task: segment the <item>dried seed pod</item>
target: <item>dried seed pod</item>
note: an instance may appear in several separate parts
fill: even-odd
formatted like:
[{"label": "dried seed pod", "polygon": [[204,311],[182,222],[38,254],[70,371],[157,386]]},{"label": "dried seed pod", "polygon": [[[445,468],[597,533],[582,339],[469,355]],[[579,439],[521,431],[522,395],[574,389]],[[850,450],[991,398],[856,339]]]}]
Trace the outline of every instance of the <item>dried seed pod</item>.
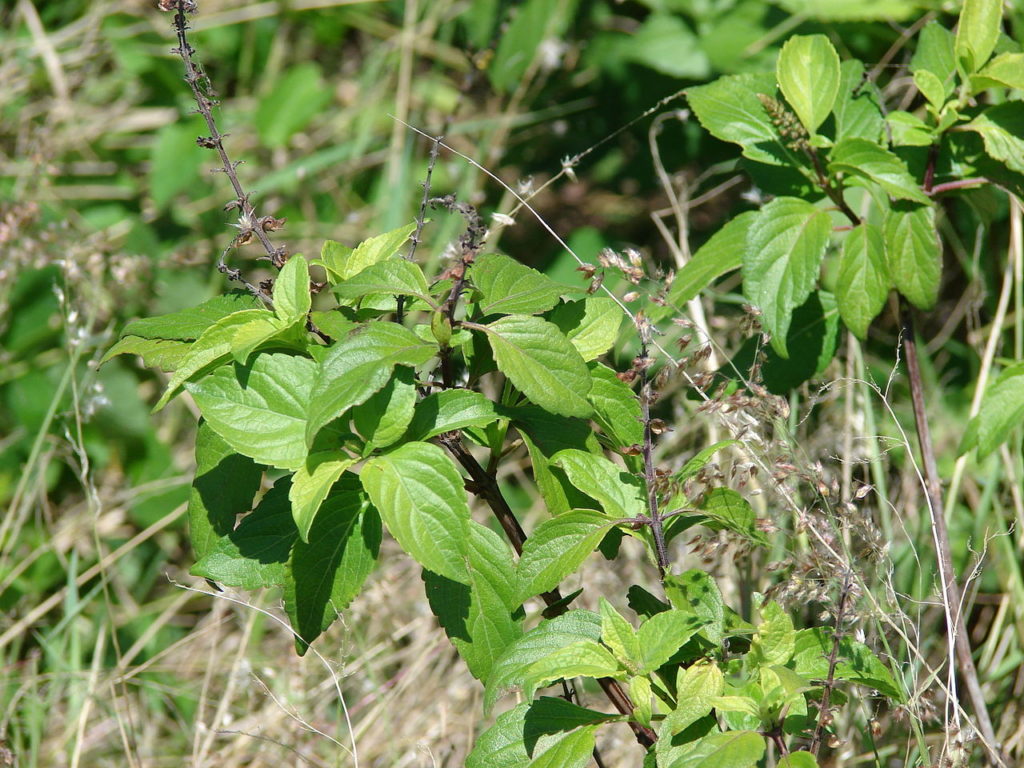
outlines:
[{"label": "dried seed pod", "polygon": [[576,271],[580,271],[584,276],[588,280],[592,279],[596,271],[597,267],[592,264],[584,263],[576,268]]},{"label": "dried seed pod", "polygon": [[286,218],[275,218],[272,216],[265,216],[260,218],[258,223],[261,229],[265,232],[271,232],[279,230],[283,228],[287,220]]},{"label": "dried seed pod", "polygon": [[651,432],[656,435],[659,435],[672,430],[662,419],[651,419],[650,424]]},{"label": "dried seed pod", "polygon": [[639,355],[632,360],[632,368],[636,371],[642,371],[650,368],[654,361],[652,357],[643,355]]}]

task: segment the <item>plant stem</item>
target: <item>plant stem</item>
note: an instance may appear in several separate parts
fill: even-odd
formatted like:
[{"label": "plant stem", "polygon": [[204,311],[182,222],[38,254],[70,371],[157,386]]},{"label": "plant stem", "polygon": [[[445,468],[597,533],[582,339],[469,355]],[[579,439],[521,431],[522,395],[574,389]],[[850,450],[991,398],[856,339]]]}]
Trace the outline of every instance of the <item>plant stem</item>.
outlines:
[{"label": "plant stem", "polygon": [[934,196],[950,191],[976,187],[991,183],[989,179],[984,177],[963,179],[941,183],[933,186],[928,192],[929,195]]},{"label": "plant stem", "polygon": [[[432,138],[432,147],[430,153],[424,181],[422,185],[423,191],[419,210],[416,220],[416,228],[410,240],[411,244],[407,257],[407,261],[415,261],[416,250],[421,241],[422,233],[425,223],[426,211],[430,198],[432,174],[438,158],[440,145],[443,140],[443,135]],[[399,294],[397,301],[396,322],[402,325],[404,313],[404,304],[405,296]]]},{"label": "plant stem", "polygon": [[[656,476],[653,458],[653,435],[650,408],[653,392],[649,378],[649,369],[646,364],[642,370],[642,376],[640,392],[640,400],[644,432],[643,455],[649,523],[655,545],[655,554],[660,577],[663,581],[669,565],[662,518],[659,509],[656,487]],[[642,344],[641,357],[647,361],[647,344]]]},{"label": "plant stem", "polygon": [[998,746],[972,655],[969,637],[961,615],[961,594],[953,568],[950,539],[944,511],[941,487],[927,416],[912,313],[905,300],[901,298],[902,344],[906,361],[918,442],[924,468],[926,491],[943,591],[943,602],[946,610],[949,638],[974,711],[978,729],[990,758],[994,765],[1005,765]]},{"label": "plant stem", "polygon": [[[271,216],[259,217],[238,177],[236,170],[241,161],[231,161],[224,145],[224,134],[220,133],[211,109],[219,103],[209,92],[209,80],[192,58],[195,50],[187,40],[187,14],[195,11],[194,0],[174,0],[174,24],[179,46],[172,51],[180,57],[185,70],[185,80],[191,91],[199,113],[203,117],[210,135],[196,139],[198,146],[216,150],[220,160],[219,170],[228,177],[236,197],[226,206],[226,210],[239,209],[239,233],[231,243],[240,245],[253,235],[258,239],[274,268],[280,269],[287,259],[287,249],[283,246],[274,247],[267,233],[284,226],[284,219],[279,220]],[[230,280],[242,282],[248,290],[262,300],[269,307],[273,307],[266,289],[257,288],[242,278],[240,270],[227,267],[225,260],[227,248],[218,262],[218,270]],[[306,328],[327,344],[332,340],[324,333],[307,317]]]},{"label": "plant stem", "polygon": [[[463,444],[460,433],[456,431],[439,435],[439,441],[467,472],[474,484],[472,490],[488,504],[518,555],[521,555],[527,537],[507,502],[504,498],[494,476],[489,474]],[[611,678],[599,678],[598,683],[610,701],[621,714],[631,715],[634,707],[628,696],[617,681]],[[651,746],[658,738],[653,730],[634,721],[628,722],[638,742],[645,747]],[[557,588],[540,596],[547,605],[551,606],[561,602],[563,597]],[[562,604],[554,615],[566,612],[569,606]]]},{"label": "plant stem", "polygon": [[199,145],[217,150],[221,165],[220,169],[228,178],[235,193],[234,207],[239,209],[243,232],[250,231],[256,236],[274,265],[278,267],[282,266],[286,250],[282,247],[275,247],[258,221],[255,210],[236,173],[238,162],[231,161],[224,146],[223,139],[212,113],[212,107],[218,103],[214,98],[206,93],[201,83],[208,82],[193,60],[194,48],[189,44],[186,34],[188,27],[186,10],[189,6],[186,0],[177,0],[174,24],[178,40],[178,48],[173,50],[182,60],[186,72],[185,80],[191,90],[199,112],[206,123],[210,136],[200,140]]},{"label": "plant stem", "polygon": [[829,658],[829,664],[827,676],[824,684],[817,722],[808,750],[814,757],[818,757],[825,726],[831,721],[829,708],[832,689],[835,684],[835,672],[839,659],[839,652],[842,635],[842,625],[851,588],[852,574],[848,569],[844,575],[840,598],[836,613],[832,647]]},{"label": "plant stem", "polygon": [[817,183],[821,189],[850,221],[855,228],[861,223],[860,219],[844,200],[841,190],[837,190],[831,183],[815,147],[806,144],[804,148],[813,165],[817,178]]}]

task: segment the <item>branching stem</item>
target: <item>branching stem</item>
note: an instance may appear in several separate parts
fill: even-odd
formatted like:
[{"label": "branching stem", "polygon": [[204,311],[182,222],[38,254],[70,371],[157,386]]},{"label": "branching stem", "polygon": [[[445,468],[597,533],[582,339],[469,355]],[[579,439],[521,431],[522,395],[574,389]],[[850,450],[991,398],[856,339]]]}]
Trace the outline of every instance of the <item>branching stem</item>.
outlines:
[{"label": "branching stem", "polygon": [[[221,166],[216,169],[224,173],[231,184],[236,197],[225,208],[239,210],[239,234],[232,240],[232,245],[241,245],[254,236],[259,241],[273,266],[280,270],[287,258],[287,249],[283,246],[274,246],[267,233],[284,227],[284,219],[277,219],[272,216],[259,217],[238,177],[236,170],[241,161],[231,161],[224,145],[224,137],[217,125],[211,109],[219,103],[210,93],[209,80],[192,58],[196,51],[187,40],[188,23],[187,14],[195,12],[196,6],[194,0],[174,0],[174,26],[179,46],[172,51],[180,57],[185,70],[185,80],[191,91],[199,113],[203,117],[210,135],[197,138],[198,146],[216,150]],[[242,278],[240,270],[227,267],[225,259],[228,248],[224,250],[218,263],[218,270],[230,280],[242,282],[250,292],[259,297],[268,307],[273,307],[266,289],[254,286]],[[306,328],[327,344],[332,340],[307,317]]]},{"label": "branching stem", "polygon": [[200,146],[214,149],[218,154],[221,165],[219,169],[227,176],[235,193],[235,199],[232,205],[240,210],[239,218],[244,232],[251,231],[259,241],[274,265],[279,268],[283,265],[286,250],[282,247],[275,247],[260,224],[254,208],[238,177],[236,169],[239,162],[232,162],[223,144],[224,135],[220,132],[211,110],[218,103],[207,91],[202,84],[210,82],[193,60],[194,49],[187,40],[188,23],[185,11],[191,7],[187,0],[176,0],[174,23],[179,46],[173,51],[182,59],[185,70],[185,80],[191,90],[198,109],[207,126],[210,136],[199,140]]},{"label": "branching stem", "polygon": [[[518,555],[522,554],[527,536],[503,496],[495,478],[486,471],[462,443],[461,434],[456,431],[442,434],[439,438],[440,442],[467,472],[473,482],[472,490],[488,504]],[[633,705],[628,696],[617,681],[611,678],[602,678],[597,681],[608,698],[621,714],[632,715]],[[641,746],[650,747],[658,738],[652,729],[630,720],[629,724]],[[556,606],[553,615],[559,615],[568,611],[568,605],[564,603],[560,592],[557,588],[540,596],[548,606]]]},{"label": "branching stem", "polygon": [[835,618],[835,625],[833,630],[832,645],[828,661],[828,672],[824,683],[818,718],[808,751],[816,758],[818,757],[825,728],[831,721],[830,704],[831,694],[836,682],[835,674],[839,659],[839,653],[842,636],[842,624],[844,620],[852,586],[852,571],[845,571]]}]

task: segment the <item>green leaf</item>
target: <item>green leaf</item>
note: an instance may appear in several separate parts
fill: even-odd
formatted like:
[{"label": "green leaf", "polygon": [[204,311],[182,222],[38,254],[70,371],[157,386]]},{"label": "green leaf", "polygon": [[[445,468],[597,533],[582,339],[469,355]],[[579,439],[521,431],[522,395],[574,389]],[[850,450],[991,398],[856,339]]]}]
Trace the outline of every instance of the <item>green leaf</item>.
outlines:
[{"label": "green leaf", "polygon": [[491,582],[471,574],[472,587],[458,583],[424,569],[423,574],[427,596],[432,610],[455,648],[473,676],[481,680],[487,680],[495,661],[508,646],[523,634],[519,622],[512,617]]},{"label": "green leaf", "polygon": [[1024,417],[1024,363],[1018,363],[1003,371],[996,382],[985,392],[979,412],[970,421],[959,448],[959,453],[964,454],[977,446],[979,459],[984,459],[1009,438],[1013,430],[1020,426]]},{"label": "green leaf", "polygon": [[721,77],[709,84],[686,89],[687,100],[702,126],[718,139],[739,144],[745,157],[763,163],[774,165],[799,165],[798,160],[785,145],[772,123],[759,98],[758,94],[773,95],[776,89],[774,78],[766,74],[744,74]]},{"label": "green leaf", "polygon": [[356,274],[347,268],[347,263],[354,250],[336,241],[326,240],[321,249],[320,258],[312,260],[311,264],[322,267],[326,271],[328,281],[333,284],[341,281]]},{"label": "green leaf", "polygon": [[604,514],[593,510],[581,509],[563,513],[544,522],[527,538],[517,569],[517,599],[521,602],[535,595],[552,590],[569,574],[575,572],[586,558],[598,545],[612,523]]},{"label": "green leaf", "polygon": [[781,49],[776,68],[776,75],[781,91],[809,133],[814,134],[831,112],[839,92],[840,76],[840,58],[826,35],[807,35],[797,35],[789,38]]},{"label": "green leaf", "polygon": [[470,525],[470,535],[468,541],[469,564],[474,576],[485,579],[493,588],[503,602],[508,612],[514,613],[520,608],[521,604],[516,595],[516,567],[511,546],[502,535],[481,524],[472,521]]},{"label": "green leaf", "polygon": [[260,487],[264,469],[247,457],[239,455],[204,421],[200,421],[196,437],[196,470],[190,493],[187,512],[189,523],[189,534],[195,559],[200,560],[208,554],[219,539],[231,534],[238,515],[252,510],[253,500]]},{"label": "green leaf", "polygon": [[915,206],[904,204],[893,207],[887,212],[883,228],[886,255],[893,284],[913,305],[923,310],[931,309],[937,301],[940,285],[942,266],[941,246],[935,224],[935,209],[931,206]]},{"label": "green leaf", "polygon": [[163,394],[153,409],[154,413],[159,411],[177,394],[184,383],[204,369],[224,360],[231,352],[234,336],[238,330],[251,322],[273,316],[267,310],[243,310],[221,318],[205,329],[200,336],[191,346],[171,377]]},{"label": "green leaf", "polygon": [[288,499],[290,478],[284,476],[265,495],[253,512],[244,518],[237,528],[216,542],[208,553],[193,566],[190,573],[223,584],[248,590],[285,584],[287,576],[287,563],[292,545],[298,538]]},{"label": "green leaf", "polygon": [[739,535],[748,541],[761,546],[767,546],[767,538],[756,526],[756,515],[748,502],[737,491],[727,488],[714,488],[706,493],[699,507],[706,517],[701,524],[712,530],[729,530]]},{"label": "green leaf", "polygon": [[884,306],[892,283],[885,251],[885,242],[881,232],[875,225],[865,222],[850,231],[843,242],[836,288],[836,300],[840,314],[845,324],[861,339],[866,338],[868,327]]},{"label": "green leaf", "polygon": [[307,261],[300,255],[293,255],[285,264],[279,273],[274,285],[273,298],[276,315],[284,324],[291,325],[304,323],[311,307],[310,279]]},{"label": "green leaf", "polygon": [[309,531],[308,542],[298,541],[292,547],[285,584],[284,597],[285,607],[293,627],[301,639],[296,644],[300,655],[330,625],[359,593],[366,579],[375,567],[382,538],[381,517],[370,504],[355,475],[347,474],[336,483],[322,503],[318,514]]},{"label": "green leaf", "polygon": [[648,618],[659,612],[670,610],[671,606],[667,603],[657,598],[644,588],[637,585],[632,585],[627,591],[627,596],[629,607],[642,618]]},{"label": "green leaf", "polygon": [[971,121],[962,127],[966,130],[972,130],[981,135],[986,153],[993,158],[1006,164],[1008,168],[1018,173],[1024,173],[1024,102],[1012,101],[989,107]]},{"label": "green leaf", "polygon": [[[836,678],[869,687],[898,702],[907,700],[902,688],[896,681],[887,668],[867,646],[844,635],[840,640]],[[828,676],[829,660],[833,645],[832,629],[820,628],[797,630],[791,668],[796,674],[809,679],[825,680]]]},{"label": "green leaf", "polygon": [[311,320],[318,328],[332,339],[336,340],[348,335],[358,324],[349,319],[339,310],[318,311],[314,310],[310,315]]},{"label": "green leaf", "polygon": [[734,379],[738,372],[749,372],[756,358],[760,367],[761,383],[773,394],[788,395],[790,390],[811,379],[822,375],[833,358],[838,341],[839,315],[834,297],[826,291],[812,291],[809,298],[793,312],[785,346],[790,357],[784,358],[773,348],[762,349],[760,339],[752,338],[747,341],[733,359],[719,369],[718,374]]},{"label": "green leaf", "polygon": [[254,122],[265,145],[272,148],[285,147],[292,136],[302,130],[331,100],[331,90],[323,82],[320,69],[315,63],[307,62],[290,65],[274,83],[272,89],[261,99],[257,109]]},{"label": "green leaf", "polygon": [[469,277],[481,295],[478,305],[481,313],[487,315],[496,313],[529,315],[547,311],[557,304],[562,293],[568,290],[541,273],[503,254],[486,254],[477,258],[469,271]]},{"label": "green leaf", "polygon": [[535,690],[525,679],[525,671],[536,662],[551,653],[582,638],[596,642],[600,639],[601,619],[596,613],[580,610],[572,610],[560,616],[542,622],[506,649],[495,664],[487,681],[484,700],[485,712],[489,712],[498,698],[514,688],[522,688],[524,698],[531,699]]},{"label": "green leaf", "polygon": [[694,476],[709,463],[714,454],[721,450],[732,445],[740,443],[734,439],[727,439],[713,444],[704,448],[688,460],[679,471],[673,475],[673,479],[681,485]]},{"label": "green leaf", "polygon": [[777,721],[782,712],[786,713],[787,724],[796,725],[795,718],[807,716],[807,702],[805,694],[816,687],[808,680],[784,666],[761,664],[757,672],[758,681],[763,695],[759,705],[760,713],[765,714]]},{"label": "green leaf", "polygon": [[260,463],[284,469],[298,469],[305,460],[307,451],[305,439],[307,410],[316,366],[310,359],[282,354],[264,354],[258,356],[247,366],[225,365],[198,382],[189,382],[186,386],[210,426],[238,452]]},{"label": "green leaf", "polygon": [[641,64],[670,77],[697,80],[706,79],[710,73],[710,66],[707,55],[703,50],[699,39],[679,15],[655,11],[634,31],[621,41],[618,50],[623,59]]},{"label": "green leaf", "polygon": [[539,318],[523,315],[512,315],[500,319],[486,326],[476,326],[485,331],[499,367],[509,380],[535,404],[556,415],[586,417],[593,412],[586,398],[591,386],[590,374],[580,354],[555,325]]},{"label": "green leaf", "polygon": [[352,410],[353,422],[357,430],[369,443],[378,448],[384,448],[394,443],[404,434],[412,419],[417,397],[414,372],[410,367],[401,366],[396,369],[392,377],[385,386],[360,405],[355,406]]},{"label": "green leaf", "polygon": [[344,471],[358,461],[338,451],[311,453],[293,475],[289,498],[292,508],[292,513],[302,542],[309,542],[308,534],[320,507]]},{"label": "green leaf", "polygon": [[749,768],[758,764],[764,754],[766,747],[764,737],[753,731],[732,731],[724,733],[712,733],[702,738],[681,754],[677,753],[666,768]]},{"label": "green leaf", "polygon": [[581,300],[568,302],[560,305],[552,312],[550,319],[565,335],[577,350],[585,361],[593,360],[608,351],[614,344],[618,337],[623,315],[622,310],[613,299],[606,297],[589,297]]},{"label": "green leaf", "polygon": [[317,432],[328,423],[342,415],[350,408],[364,402],[388,382],[395,365],[415,366],[424,363],[436,354],[437,346],[422,340],[409,330],[395,323],[383,322],[371,322],[361,326],[331,346],[317,371],[311,394],[310,417],[306,433],[307,442],[311,442]]},{"label": "green leaf", "polygon": [[423,441],[442,433],[470,427],[486,427],[500,418],[494,403],[481,393],[469,390],[451,389],[432,393],[416,404],[413,417],[407,431],[407,439]]},{"label": "green leaf", "polygon": [[770,602],[761,609],[762,620],[751,643],[750,664],[771,666],[787,664],[792,657],[795,649],[796,634],[792,620],[776,602]]},{"label": "green leaf", "polygon": [[273,339],[287,329],[286,325],[278,318],[268,313],[262,313],[268,315],[247,322],[236,329],[231,336],[230,351],[234,360],[240,364],[246,364],[250,356],[257,348]]},{"label": "green leaf", "polygon": [[828,22],[880,21],[891,22],[916,18],[920,13],[920,3],[916,0],[863,0],[853,3],[848,0],[779,0],[779,5],[791,15]]},{"label": "green leaf", "polygon": [[566,735],[550,748],[533,759],[529,764],[529,768],[584,768],[592,761],[593,753],[596,743],[593,726],[579,729]]},{"label": "green leaf", "polygon": [[566,448],[573,448],[594,452],[600,452],[600,445],[590,424],[580,419],[555,416],[540,408],[530,405],[503,410],[512,420],[527,447],[530,456],[534,477],[549,512],[554,516],[575,507],[594,508],[594,503],[590,497],[577,490],[560,472],[556,473],[550,463],[555,453]]},{"label": "green leaf", "polygon": [[1024,90],[1024,53],[1002,53],[993,58],[979,73],[970,77],[972,93],[977,93],[988,88],[1003,87],[1019,90]]},{"label": "green leaf", "polygon": [[784,358],[788,358],[786,339],[793,311],[805,302],[817,281],[820,265],[831,234],[831,224],[827,213],[798,198],[780,197],[763,206],[750,228],[743,268],[745,296],[760,309],[764,326],[772,334],[771,345]]},{"label": "green leaf", "polygon": [[622,448],[642,443],[643,437],[642,415],[638,399],[630,387],[619,379],[611,369],[598,363],[589,363],[593,386],[587,398],[594,409],[594,419],[605,433],[614,440],[616,448]]},{"label": "green leaf", "polygon": [[953,33],[938,21],[931,21],[923,27],[918,37],[917,47],[911,61],[911,72],[927,71],[934,75],[943,86],[945,95],[949,96],[954,86],[954,75],[956,71],[955,41]]},{"label": "green leaf", "polygon": [[868,140],[859,138],[848,138],[838,142],[830,153],[829,170],[833,173],[841,172],[849,176],[851,182],[860,179],[876,183],[894,198],[914,201],[926,204],[930,202],[928,196],[923,193],[902,160],[890,151]]},{"label": "green leaf", "polygon": [[872,142],[879,142],[883,137],[884,120],[881,105],[882,98],[875,83],[864,80],[864,64],[857,59],[842,61],[840,72],[840,83],[839,92],[833,110],[835,125],[835,137],[837,141],[848,138],[862,138]]},{"label": "green leaf", "polygon": [[247,292],[231,291],[226,294],[215,297],[197,306],[176,312],[149,318],[144,318],[131,321],[121,330],[121,337],[138,336],[147,339],[161,339],[185,341],[193,341],[199,338],[205,330],[218,321],[227,316],[246,309],[261,309],[265,307],[261,301]]},{"label": "green leaf", "polygon": [[934,143],[936,138],[934,130],[920,118],[908,112],[896,110],[890,112],[886,117],[886,122],[892,137],[893,144],[897,146],[929,146]]},{"label": "green leaf", "polygon": [[404,444],[390,453],[372,458],[365,464],[360,473],[362,483],[389,530],[401,547],[425,568],[459,583],[467,584],[469,579],[466,561],[470,517],[462,477],[440,447],[427,443],[413,442]]},{"label": "green leaf", "polygon": [[597,642],[586,640],[579,640],[554,650],[530,665],[524,672],[524,681],[535,688],[543,688],[559,680],[580,677],[598,678],[607,677],[621,679],[625,678],[625,671],[608,650]]},{"label": "green leaf", "polygon": [[600,723],[618,719],[613,716],[583,708],[561,699],[543,697],[535,701],[525,702],[499,715],[494,724],[481,735],[465,763],[467,768],[582,768],[592,760],[593,744],[593,729]]},{"label": "green leaf", "polygon": [[761,711],[758,700],[751,696],[745,695],[724,695],[715,698],[712,703],[719,714],[732,713],[738,713],[747,716],[755,721],[761,721]]},{"label": "green leaf", "polygon": [[777,764],[779,768],[819,768],[819,764],[815,758],[810,752],[804,751],[796,751],[782,757]]},{"label": "green leaf", "polygon": [[569,449],[558,452],[552,459],[552,463],[563,470],[573,486],[599,502],[608,516],[630,518],[643,513],[646,507],[643,485],[637,477],[603,456],[578,449]]},{"label": "green leaf", "polygon": [[618,613],[615,608],[602,596],[599,601],[599,610],[601,618],[601,642],[610,649],[620,663],[634,674],[639,673],[641,662],[641,647],[638,640],[636,631],[628,621]]},{"label": "green leaf", "polygon": [[687,668],[679,667],[676,674],[676,708],[666,715],[660,734],[661,738],[678,734],[697,721],[711,712],[713,699],[721,695],[724,689],[724,676],[716,664],[708,661],[700,661]]},{"label": "green leaf", "polygon": [[333,292],[339,299],[352,300],[359,299],[369,295],[383,294],[416,296],[428,304],[433,305],[426,280],[421,269],[417,264],[401,259],[389,259],[372,265],[334,286]]},{"label": "green leaf", "polygon": [[934,74],[927,70],[920,70],[914,73],[913,78],[915,85],[928,102],[936,114],[944,105],[946,96],[945,89],[942,83]]},{"label": "green leaf", "polygon": [[326,268],[333,283],[347,280],[375,264],[393,258],[415,230],[417,224],[413,223],[365,240],[354,249],[350,249],[334,241],[327,240],[322,249],[320,259],[312,262]]},{"label": "green leaf", "polygon": [[653,714],[653,688],[650,678],[643,676],[634,676],[628,682],[628,693],[633,706],[632,714],[634,719],[647,727],[651,727]]},{"label": "green leaf", "polygon": [[674,608],[690,613],[708,622],[700,628],[700,633],[716,646],[720,646],[724,630],[725,606],[717,584],[711,576],[697,569],[692,569],[678,575],[668,574],[665,579],[666,594]]},{"label": "green leaf", "polygon": [[749,230],[758,215],[756,211],[748,211],[738,215],[729,221],[721,228],[701,247],[675,276],[668,294],[668,301],[678,308],[695,297],[714,280],[718,277],[741,266],[744,258]]},{"label": "green leaf", "polygon": [[569,2],[553,4],[548,0],[529,0],[519,6],[510,23],[502,26],[502,31],[497,41],[497,48],[488,72],[492,84],[498,92],[510,93],[519,87],[534,61],[539,56],[542,43],[547,39],[559,39],[575,10],[575,2]]},{"label": "green leaf", "polygon": [[955,43],[956,58],[968,76],[975,73],[987,62],[995,47],[1001,32],[1003,4],[1002,0],[964,0],[957,28]]},{"label": "green leaf", "polygon": [[145,368],[158,368],[166,372],[174,371],[188,354],[191,344],[182,341],[159,339],[148,339],[138,336],[124,336],[105,353],[100,362],[100,365],[121,354],[137,355],[141,357]]},{"label": "green leaf", "polygon": [[669,610],[654,615],[642,623],[637,634],[642,656],[640,672],[646,674],[652,673],[668,662],[675,653],[707,622],[704,618],[696,616],[691,611]]},{"label": "green leaf", "polygon": [[423,574],[428,599],[432,610],[472,674],[482,681],[488,678],[495,662],[508,647],[522,636],[521,619],[516,616],[520,604],[515,598],[515,568],[510,547],[498,534],[471,520],[468,552],[470,585],[459,584],[426,570]]}]

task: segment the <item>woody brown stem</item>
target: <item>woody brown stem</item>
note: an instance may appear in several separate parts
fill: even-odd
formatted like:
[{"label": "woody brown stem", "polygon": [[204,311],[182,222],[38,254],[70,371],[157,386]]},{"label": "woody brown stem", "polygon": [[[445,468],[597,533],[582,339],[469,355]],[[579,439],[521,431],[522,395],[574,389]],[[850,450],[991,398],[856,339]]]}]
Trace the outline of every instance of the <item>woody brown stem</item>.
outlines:
[{"label": "woody brown stem", "polygon": [[[463,444],[460,433],[456,431],[442,434],[439,438],[440,442],[467,472],[473,482],[472,490],[488,504],[518,555],[522,554],[527,537],[517,519],[503,496],[495,478],[487,472]],[[632,714],[634,707],[628,696],[617,681],[611,678],[601,678],[597,681],[607,697],[620,713],[628,716]],[[638,742],[645,747],[651,746],[658,739],[653,730],[637,722],[628,721]],[[548,606],[555,606],[549,616],[556,616],[566,612],[568,608],[557,588],[540,596]]]}]

